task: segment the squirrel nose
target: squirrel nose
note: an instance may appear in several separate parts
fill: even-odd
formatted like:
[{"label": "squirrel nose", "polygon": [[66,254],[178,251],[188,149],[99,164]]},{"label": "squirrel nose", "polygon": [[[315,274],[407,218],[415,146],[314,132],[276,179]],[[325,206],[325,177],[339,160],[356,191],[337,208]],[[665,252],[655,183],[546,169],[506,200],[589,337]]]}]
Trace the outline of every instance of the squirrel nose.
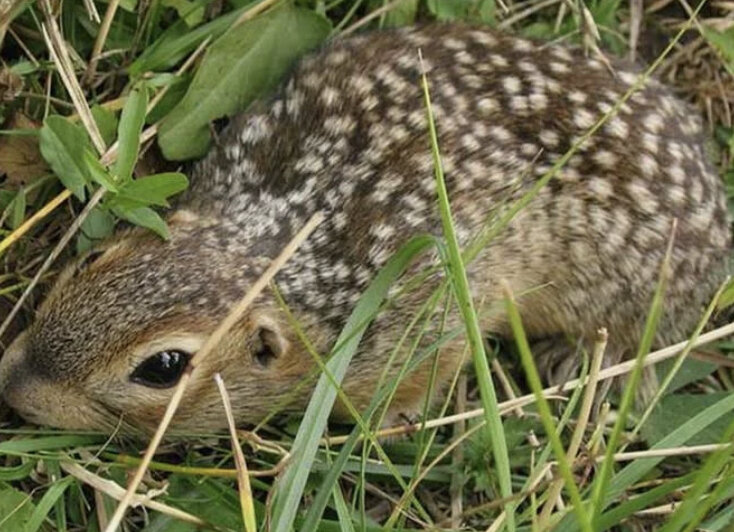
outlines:
[{"label": "squirrel nose", "polygon": [[0,398],[4,395],[10,383],[10,380],[14,370],[22,360],[26,345],[27,333],[23,332],[16,338],[0,359]]}]

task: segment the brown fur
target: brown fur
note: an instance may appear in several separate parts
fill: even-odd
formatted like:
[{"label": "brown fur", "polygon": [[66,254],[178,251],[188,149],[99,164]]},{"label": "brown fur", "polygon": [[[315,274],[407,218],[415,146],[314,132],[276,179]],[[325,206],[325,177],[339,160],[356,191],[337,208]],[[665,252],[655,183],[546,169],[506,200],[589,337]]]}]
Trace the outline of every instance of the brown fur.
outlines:
[{"label": "brown fur", "polygon": [[[320,355],[326,357],[362,291],[386,261],[413,234],[442,232],[435,204],[435,186],[416,50],[425,57],[447,183],[459,240],[464,247],[528,191],[591,125],[604,116],[629,88],[637,75],[625,65],[615,65],[615,73],[576,50],[532,43],[482,28],[437,25],[424,28],[379,32],[335,42],[302,62],[273,99],[234,119],[208,157],[194,167],[191,189],[170,219],[171,239],[165,242],[140,229],[125,231],[103,246],[105,253],[87,266],[69,265],[38,312],[35,323],[15,342],[0,363],[0,388],[6,401],[31,421],[71,428],[89,428],[147,430],[156,424],[172,392],[131,382],[131,373],[148,357],[169,349],[195,351],[298,228],[318,209],[328,217],[276,278],[279,289]],[[476,302],[484,301],[481,324],[485,331],[508,336],[499,281],[506,280],[517,295],[528,336],[559,362],[567,361],[602,325],[610,329],[609,354],[614,358],[629,356],[637,345],[674,218],[678,220],[665,313],[656,344],[682,339],[693,328],[704,305],[726,273],[730,236],[723,186],[705,156],[703,130],[694,112],[653,80],[600,129],[467,268]],[[226,422],[212,375],[220,371],[229,390],[238,422],[256,423],[279,407],[299,411],[307,403],[316,372],[313,361],[268,291],[196,371],[174,424],[180,430],[220,429]],[[388,381],[397,375],[413,343],[428,359],[404,379],[391,405],[391,415],[420,411],[429,386],[433,345],[444,332],[462,331],[463,325],[454,307],[442,329],[440,312],[427,323],[425,339],[407,338],[391,367],[386,364],[409,322],[444,277],[439,267],[413,290],[393,298],[367,331],[343,384],[357,410],[367,406],[384,371]],[[463,334],[441,346],[438,389],[455,373],[464,350]],[[437,253],[427,253],[412,268],[408,278],[437,265]],[[257,356],[266,345],[275,355],[263,360]],[[346,417],[344,405],[337,405],[337,414]]]}]

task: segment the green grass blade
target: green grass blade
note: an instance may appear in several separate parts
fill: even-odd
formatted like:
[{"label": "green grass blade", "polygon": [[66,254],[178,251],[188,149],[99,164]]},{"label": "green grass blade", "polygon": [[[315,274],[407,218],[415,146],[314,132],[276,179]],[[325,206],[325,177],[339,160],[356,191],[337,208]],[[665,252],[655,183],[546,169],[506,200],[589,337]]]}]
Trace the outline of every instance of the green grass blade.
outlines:
[{"label": "green grass blade", "polygon": [[45,451],[56,450],[74,447],[98,444],[104,441],[104,437],[93,435],[60,435],[35,438],[11,440],[0,443],[0,457],[4,454],[11,455],[19,455],[41,451]]},{"label": "green grass blade", "polygon": [[350,513],[341,491],[337,485],[333,490],[333,495],[339,523],[344,532],[355,532]]},{"label": "green grass blade", "polygon": [[[312,499],[306,516],[303,522],[303,530],[316,530],[319,522],[331,496],[331,491],[345,468],[353,450],[362,436],[362,430],[360,426],[355,426],[348,438],[342,445],[339,453],[333,461],[331,466],[323,479],[316,496]],[[365,419],[370,418],[387,397],[394,384],[390,380],[376,393],[368,407],[363,414]],[[425,360],[425,356],[419,356],[411,364],[409,371],[416,367]],[[436,347],[430,346],[426,351],[430,354]],[[405,474],[413,474],[410,468]],[[453,339],[456,335],[450,335],[448,339]]]},{"label": "green grass blade", "polygon": [[[336,397],[337,391],[325,374],[321,374],[303,418],[291,452],[292,460],[290,465],[279,480],[273,506],[271,529],[278,532],[287,532],[291,530],[307,479],[312,467],[318,447]],[[362,336],[370,322],[364,317],[372,317],[380,306],[393,282],[403,273],[414,257],[433,244],[432,237],[423,236],[414,238],[407,243],[392,257],[375,278],[362,296],[349,318],[336,343],[340,347],[327,363],[327,367],[337,383],[341,383]]]},{"label": "green grass blade", "polygon": [[[489,437],[492,442],[492,450],[496,465],[502,498],[510,498],[512,494],[512,487],[508,452],[496,394],[492,380],[484,347],[483,335],[480,329],[459,244],[454,227],[441,161],[437,132],[432,111],[427,77],[423,71],[422,84],[427,115],[437,188],[439,208],[446,242],[449,262],[448,272],[463,319],[480,389],[480,396]],[[515,529],[514,504],[508,503],[505,509],[507,517],[506,522],[510,531]]]},{"label": "green grass blade", "polygon": [[28,461],[18,466],[10,467],[0,467],[0,481],[8,481],[19,480],[28,477],[35,467],[36,463],[35,461]]},{"label": "green grass blade", "polygon": [[[676,447],[683,445],[694,436],[723,416],[734,410],[734,393],[705,409],[679,427],[674,430],[667,436],[651,447],[652,450]],[[614,476],[605,495],[605,502],[609,502],[622,493],[627,488],[640,480],[665,458],[659,457],[652,457],[636,460],[624,468]]]},{"label": "green grass blade", "polygon": [[671,480],[632,498],[632,499],[623,503],[611,510],[601,515],[598,521],[598,526],[600,530],[609,530],[631,516],[636,512],[653,506],[655,502],[689,484],[693,481],[694,474],[690,474]]},{"label": "green grass blade", "polygon": [[651,415],[654,409],[672,382],[693,348],[693,346],[703,331],[717,307],[728,282],[724,282],[718,289],[705,311],[696,328],[689,338],[688,343],[684,349],[678,354],[674,360],[673,366],[669,369],[659,387],[653,399],[647,407],[631,432],[630,437],[632,440],[638,434]]},{"label": "green grass blade", "polygon": [[675,235],[675,224],[673,224],[672,232],[661,267],[659,279],[656,287],[635,360],[635,364],[625,387],[617,418],[610,436],[608,440],[604,458],[598,475],[595,479],[592,491],[592,508],[594,521],[601,514],[607,486],[611,477],[615,462],[613,456],[617,449],[623,432],[625,428],[628,415],[632,408],[639,382],[642,377],[644,358],[650,352],[660,318],[663,311],[663,299],[670,273],[669,267]]},{"label": "green grass blade", "polygon": [[543,386],[532,355],[516,304],[507,286],[506,289],[506,303],[507,313],[528,382],[537,400],[536,403],[538,412],[558,463],[559,469],[565,483],[565,487],[571,499],[578,521],[585,532],[593,532],[591,520],[581,499],[580,493],[574,479],[572,470],[554,423],[548,402],[543,393]]},{"label": "green grass blade", "polygon": [[712,516],[708,520],[701,524],[701,529],[705,530],[708,532],[718,532],[726,530],[731,531],[732,527],[734,524],[734,505],[730,505],[723,510]]},{"label": "green grass blade", "polygon": [[140,137],[145,119],[148,100],[146,85],[141,85],[131,90],[123,108],[118,128],[118,157],[114,169],[118,182],[124,183],[131,179],[133,170],[137,160],[140,146]]},{"label": "green grass blade", "polygon": [[[712,494],[705,501],[701,500],[712,480],[716,478],[720,471],[725,468],[732,452],[732,447],[730,446],[713,453],[706,460],[696,475],[693,486],[688,490],[684,499],[660,532],[677,532],[682,529],[689,531],[694,529],[696,524],[704,518],[712,503],[716,499],[715,494],[722,489],[723,483],[719,483]],[[722,439],[723,443],[731,443],[734,436],[734,421],[728,427]]]},{"label": "green grass blade", "polygon": [[65,478],[51,485],[35,508],[25,528],[25,532],[35,532],[40,529],[42,524],[49,512],[56,502],[63,494],[68,487],[76,480],[72,477],[65,477]]}]

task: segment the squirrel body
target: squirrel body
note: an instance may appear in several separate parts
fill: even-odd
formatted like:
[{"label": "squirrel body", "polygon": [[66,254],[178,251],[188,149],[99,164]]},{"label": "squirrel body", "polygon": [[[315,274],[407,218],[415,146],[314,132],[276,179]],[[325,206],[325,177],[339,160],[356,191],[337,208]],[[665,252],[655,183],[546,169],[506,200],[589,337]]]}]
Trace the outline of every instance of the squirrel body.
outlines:
[{"label": "squirrel body", "polygon": [[[93,254],[74,262],[60,275],[29,329],[16,340],[0,362],[0,388],[6,401],[30,421],[69,428],[147,430],[159,423],[182,363],[200,347],[229,309],[313,213],[323,211],[326,219],[275,278],[277,287],[319,355],[327,355],[361,293],[390,256],[414,234],[442,235],[418,51],[422,52],[457,235],[463,248],[504,216],[579,142],[578,149],[556,173],[466,267],[484,332],[512,338],[503,308],[502,281],[506,281],[516,295],[528,337],[548,352],[549,368],[579,359],[575,346],[588,344],[600,326],[609,329],[608,357],[613,360],[634,354],[671,237],[670,275],[656,345],[685,339],[728,270],[730,232],[723,184],[705,156],[703,127],[695,112],[654,79],[615,108],[640,74],[616,62],[613,68],[572,48],[539,44],[476,26],[435,25],[370,33],[337,40],[301,61],[274,97],[257,104],[231,121],[208,156],[194,166],[191,188],[168,220],[172,237],[166,242],[140,229],[122,231]],[[238,423],[256,423],[277,409],[301,410],[310,398],[316,366],[271,292],[266,291],[195,372],[173,425],[179,430],[224,428],[226,422],[212,375],[220,372],[229,391]],[[418,310],[444,279],[436,254],[426,253],[414,265],[363,338],[344,381],[344,392],[359,410],[369,404],[378,382],[397,376],[417,333],[400,340],[412,319],[425,332],[415,351],[427,358],[404,377],[391,403],[391,415],[420,411],[431,384],[433,349],[438,342],[437,390],[456,372],[465,356],[463,326],[456,307],[423,323]],[[583,135],[608,113],[608,119],[584,142]],[[409,281],[429,269],[416,287]],[[440,340],[447,331],[459,331],[448,340]]]}]

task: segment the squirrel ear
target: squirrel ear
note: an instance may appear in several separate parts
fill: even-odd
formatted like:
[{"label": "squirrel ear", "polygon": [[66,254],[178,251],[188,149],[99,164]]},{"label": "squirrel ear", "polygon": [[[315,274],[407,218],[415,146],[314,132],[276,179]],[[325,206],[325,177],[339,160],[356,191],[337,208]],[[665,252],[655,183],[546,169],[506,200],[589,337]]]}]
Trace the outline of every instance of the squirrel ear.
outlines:
[{"label": "squirrel ear", "polygon": [[274,359],[278,358],[284,354],[287,348],[287,341],[277,329],[277,328],[262,324],[257,328],[254,340],[253,358],[257,363],[263,367],[267,367]]}]

